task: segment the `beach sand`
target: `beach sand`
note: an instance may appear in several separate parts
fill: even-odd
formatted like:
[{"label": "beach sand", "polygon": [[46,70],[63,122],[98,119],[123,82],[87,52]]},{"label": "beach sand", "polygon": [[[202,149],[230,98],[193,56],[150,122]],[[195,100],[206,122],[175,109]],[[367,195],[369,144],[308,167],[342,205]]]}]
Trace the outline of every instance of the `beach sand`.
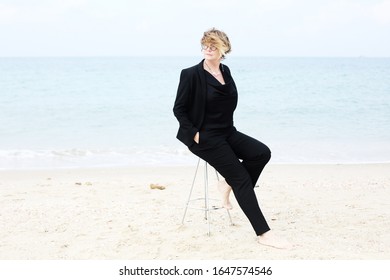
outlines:
[{"label": "beach sand", "polygon": [[[93,259],[167,260],[210,259],[327,260],[390,259],[390,164],[320,165],[293,165],[271,164],[263,172],[256,193],[262,209],[272,229],[295,245],[292,250],[280,250],[257,244],[254,232],[232,195],[234,208],[231,212],[234,225],[230,225],[225,209],[211,212],[211,236],[207,236],[207,224],[201,211],[189,209],[183,226],[181,223],[185,204],[196,166],[170,167],[143,167],[115,168],[0,171],[0,260],[49,259]],[[210,197],[219,198],[213,169],[209,169]],[[195,198],[201,193],[203,176],[201,172],[196,182]],[[165,189],[150,188],[150,183],[165,187]],[[212,203],[219,206],[218,200]]]}]

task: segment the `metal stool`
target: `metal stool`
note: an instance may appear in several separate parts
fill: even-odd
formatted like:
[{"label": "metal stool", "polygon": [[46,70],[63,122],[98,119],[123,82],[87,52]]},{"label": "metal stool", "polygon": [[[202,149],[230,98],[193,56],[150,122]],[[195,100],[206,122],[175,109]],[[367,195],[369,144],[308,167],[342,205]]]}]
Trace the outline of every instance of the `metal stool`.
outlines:
[{"label": "metal stool", "polygon": [[[187,211],[188,208],[204,211],[205,215],[205,220],[209,221],[208,222],[208,235],[209,237],[211,232],[210,227],[210,211],[215,210],[221,209],[224,207],[218,207],[214,206],[210,207],[210,200],[218,200],[216,199],[209,198],[208,185],[208,164],[207,162],[202,160],[204,163],[204,197],[193,199],[191,199],[192,194],[199,167],[201,159],[199,158],[196,169],[192,184],[186,205],[182,221],[182,224],[184,224],[184,221]],[[190,203],[196,201],[200,201],[198,200],[203,200],[204,202],[204,206],[199,208],[200,207],[192,207],[191,208]],[[234,225],[233,224],[230,213],[228,209],[226,209],[230,221],[230,225]],[[215,171],[218,182],[219,181],[219,177],[217,171]]]}]

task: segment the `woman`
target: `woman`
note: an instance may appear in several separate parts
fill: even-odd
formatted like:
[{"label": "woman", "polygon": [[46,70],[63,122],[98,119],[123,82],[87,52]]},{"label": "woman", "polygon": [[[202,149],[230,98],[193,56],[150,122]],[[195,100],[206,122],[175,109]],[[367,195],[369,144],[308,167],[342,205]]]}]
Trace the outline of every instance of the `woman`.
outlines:
[{"label": "woman", "polygon": [[214,28],[205,32],[201,40],[202,51],[205,58],[198,65],[182,70],[176,98],[173,110],[175,115],[179,122],[179,129],[176,137],[187,146],[191,152],[203,159],[216,169],[226,179],[219,187],[223,197],[223,206],[230,209],[229,193],[232,189],[239,205],[249,220],[258,238],[258,243],[279,248],[288,248],[288,243],[276,237],[270,229],[261,211],[254,191],[254,187],[263,169],[270,159],[271,153],[268,147],[262,143],[236,130],[233,124],[233,113],[237,104],[237,89],[228,67],[220,62],[231,50],[231,45],[227,35],[223,32]]}]

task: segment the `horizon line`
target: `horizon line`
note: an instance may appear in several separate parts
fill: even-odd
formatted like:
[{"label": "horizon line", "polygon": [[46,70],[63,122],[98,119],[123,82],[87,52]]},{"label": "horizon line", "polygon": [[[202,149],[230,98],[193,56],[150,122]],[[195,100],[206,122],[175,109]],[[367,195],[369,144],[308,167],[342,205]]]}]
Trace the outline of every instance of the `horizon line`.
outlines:
[{"label": "horizon line", "polygon": [[[136,56],[132,55],[23,55],[17,56],[0,56],[0,58],[190,58],[199,57],[196,55],[140,55]],[[355,55],[347,56],[333,56],[317,55],[319,56],[311,55],[306,56],[304,55],[298,55],[294,56],[290,55],[272,55],[268,56],[262,55],[264,56],[258,55],[236,55],[238,56],[228,57],[225,59],[227,60],[230,58],[390,58],[390,56],[373,56],[363,55],[353,56]]]}]

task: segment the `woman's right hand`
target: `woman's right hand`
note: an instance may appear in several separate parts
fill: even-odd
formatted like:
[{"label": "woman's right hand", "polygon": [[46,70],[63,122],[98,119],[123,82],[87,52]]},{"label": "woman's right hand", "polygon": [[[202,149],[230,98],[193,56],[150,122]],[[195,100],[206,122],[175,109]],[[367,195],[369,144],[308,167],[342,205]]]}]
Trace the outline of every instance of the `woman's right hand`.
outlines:
[{"label": "woman's right hand", "polygon": [[194,137],[194,141],[198,144],[199,144],[199,132],[197,132]]}]

